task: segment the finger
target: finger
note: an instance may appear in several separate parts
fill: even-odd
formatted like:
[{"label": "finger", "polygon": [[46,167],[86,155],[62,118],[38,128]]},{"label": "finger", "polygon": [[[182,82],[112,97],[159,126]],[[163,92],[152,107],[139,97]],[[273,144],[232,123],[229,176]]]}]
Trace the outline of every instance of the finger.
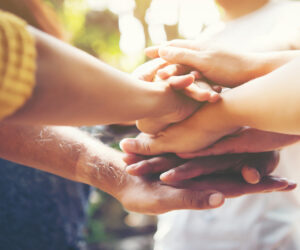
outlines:
[{"label": "finger", "polygon": [[138,155],[134,154],[124,154],[123,158],[122,158],[125,163],[129,165],[134,164],[141,161],[145,160],[145,157],[143,156]]},{"label": "finger", "polygon": [[191,74],[187,74],[189,75],[177,76],[173,76],[168,79],[168,81],[167,81],[170,86],[172,86],[173,89],[177,90],[181,90],[186,88],[191,85],[194,81],[195,79],[193,75]]},{"label": "finger", "polygon": [[132,74],[135,77],[141,80],[152,82],[158,70],[168,65],[168,62],[160,58],[159,58],[152,60],[145,63],[137,68]]},{"label": "finger", "polygon": [[176,189],[172,189],[173,192],[167,191],[164,196],[160,200],[160,205],[167,208],[168,210],[191,209],[195,210],[210,209],[220,207],[224,202],[224,196],[222,193],[214,191],[214,189],[201,191],[184,189]]},{"label": "finger", "polygon": [[210,90],[206,89],[199,88],[196,84],[192,84],[181,91],[187,96],[197,101],[202,102],[207,101],[213,103],[218,101],[221,97],[219,94]]},{"label": "finger", "polygon": [[164,80],[172,76],[178,76],[186,74],[191,72],[192,68],[188,66],[179,64],[172,64],[165,67],[164,68],[157,71],[157,75],[162,79]]},{"label": "finger", "polygon": [[198,42],[193,40],[178,39],[174,39],[176,40],[169,41],[162,44],[163,45],[152,46],[145,49],[145,54],[150,58],[155,58],[159,57],[159,49],[163,46],[172,46],[182,48],[187,48],[193,50],[199,50],[200,48],[200,46]]},{"label": "finger", "polygon": [[194,84],[191,84],[194,82],[195,78],[193,74],[187,74],[189,75],[179,76],[173,76],[169,78],[168,83],[176,90],[183,90],[183,93],[187,96],[197,101],[202,102],[207,101],[212,103],[217,101],[220,99],[220,95],[212,90],[212,88],[206,83],[202,81],[200,81]]},{"label": "finger", "polygon": [[[209,99],[207,101],[211,103],[217,102],[221,97],[218,92],[217,92],[213,89],[212,85],[211,85],[204,81],[198,81],[200,80],[196,81],[195,80],[195,85],[197,85],[197,87],[201,89],[205,89],[209,91],[210,95]],[[195,71],[198,73],[200,72]],[[191,74],[193,73],[192,71]]]},{"label": "finger", "polygon": [[277,166],[279,162],[279,153],[275,151],[271,151],[273,152],[268,152],[252,154],[247,154],[249,155],[244,164],[245,164],[243,168],[242,169],[242,175],[245,181],[252,184],[255,184],[259,182],[261,177],[263,177],[270,174]]},{"label": "finger", "polygon": [[212,88],[215,92],[220,93],[222,92],[222,87],[219,85],[211,85]]},{"label": "finger", "polygon": [[250,184],[256,184],[260,182],[261,176],[258,170],[254,168],[250,167],[246,165],[242,168],[241,173],[245,181]]},{"label": "finger", "polygon": [[123,139],[120,143],[120,147],[125,153],[143,155],[158,155],[164,153],[166,153],[164,147],[165,143],[161,142],[159,138],[153,138],[147,135],[134,139],[132,138]]},{"label": "finger", "polygon": [[176,185],[177,187],[190,188],[196,190],[210,190],[213,186],[215,191],[216,190],[223,193],[227,199],[228,198],[237,197],[245,194],[262,193],[282,190],[283,189],[288,187],[288,181],[285,179],[272,176],[267,176],[263,178],[260,183],[255,184],[251,184],[247,183],[238,175],[234,176],[227,176],[221,175],[223,176],[205,176],[205,178],[201,178],[197,181],[186,181],[182,183]]},{"label": "finger", "polygon": [[163,182],[170,183],[174,183],[200,176],[207,175],[214,173],[232,169],[235,166],[240,166],[243,161],[248,155],[221,155],[223,156],[207,157],[197,158],[186,162],[181,165],[166,172],[161,175],[160,178]]},{"label": "finger", "polygon": [[280,190],[280,192],[286,192],[294,190],[297,186],[297,183],[293,181],[288,180],[288,186],[285,188]]},{"label": "finger", "polygon": [[201,80],[203,78],[202,74],[198,71],[191,71],[190,73],[194,75],[196,81],[197,80]]},{"label": "finger", "polygon": [[[201,153],[204,151],[199,151],[201,152],[187,153],[177,153],[177,156],[183,159],[192,159],[198,157],[211,155],[207,153],[206,154],[206,150],[205,153]],[[210,154],[213,155],[215,154]]]},{"label": "finger", "polygon": [[[203,89],[204,89],[208,90],[213,91],[213,90],[210,84],[209,85],[206,81],[202,80],[197,80],[196,82],[195,80],[195,85],[200,88]],[[200,73],[196,71],[194,71],[189,74],[193,74],[196,80],[196,76],[194,74]],[[193,73],[196,72],[198,73]]]},{"label": "finger", "polygon": [[160,46],[152,46],[150,47],[149,47],[144,50],[147,57],[148,56],[150,58],[155,58],[159,57],[158,51],[159,51]]},{"label": "finger", "polygon": [[126,170],[129,174],[137,176],[159,173],[166,171],[179,165],[183,163],[183,160],[173,155],[169,155],[165,156],[161,156],[150,158],[131,165],[126,168]]},{"label": "finger", "polygon": [[196,69],[202,72],[207,70],[207,60],[204,59],[208,56],[206,56],[206,52],[200,52],[188,49],[169,46],[164,46],[159,49],[159,54],[161,58],[169,62],[169,63],[182,64],[187,65]]},{"label": "finger", "polygon": [[162,44],[162,46],[171,46],[180,48],[184,48],[193,50],[197,50],[204,49],[204,46],[201,46],[199,42],[195,40],[180,39],[177,39],[169,41],[166,43]]}]

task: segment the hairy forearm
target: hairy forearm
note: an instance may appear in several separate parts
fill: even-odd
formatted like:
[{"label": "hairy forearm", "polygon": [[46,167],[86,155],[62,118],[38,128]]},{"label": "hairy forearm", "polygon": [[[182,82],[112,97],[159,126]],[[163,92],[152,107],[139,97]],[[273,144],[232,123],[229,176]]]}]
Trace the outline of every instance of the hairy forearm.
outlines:
[{"label": "hairy forearm", "polygon": [[300,93],[300,74],[299,70],[300,64],[300,59],[297,59],[290,62],[282,67],[267,75],[249,82],[223,94],[223,99],[220,103],[216,104],[212,111],[215,109],[223,117],[227,116],[231,120],[229,121],[230,126],[250,126],[257,129],[290,134],[300,134],[300,101],[299,97]]},{"label": "hairy forearm", "polygon": [[13,125],[2,123],[0,125],[0,157],[12,161],[44,171],[72,180],[96,186],[104,191],[116,196],[122,184],[124,163],[121,159],[121,153],[107,147],[78,129],[70,127],[37,127]]},{"label": "hairy forearm", "polygon": [[38,57],[37,60],[36,87],[30,100],[14,115],[6,120],[11,122],[27,124],[54,125],[85,125],[113,123],[139,119],[152,116],[158,108],[163,99],[164,85],[150,85],[136,79],[101,62],[97,59],[75,48],[37,30],[30,28],[29,30],[35,38]]}]

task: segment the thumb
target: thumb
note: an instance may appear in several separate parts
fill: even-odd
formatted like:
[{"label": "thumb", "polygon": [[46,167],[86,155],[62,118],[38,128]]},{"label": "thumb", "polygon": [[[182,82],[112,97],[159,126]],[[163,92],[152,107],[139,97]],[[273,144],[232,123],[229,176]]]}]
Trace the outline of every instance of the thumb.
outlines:
[{"label": "thumb", "polygon": [[197,51],[184,48],[181,48],[169,46],[164,46],[159,49],[159,56],[170,63],[182,64],[190,66],[200,71],[204,71],[206,67],[206,60],[205,60],[207,52],[203,51]]},{"label": "thumb", "polygon": [[134,139],[130,138],[125,138],[127,139],[123,139],[120,143],[120,148],[126,153],[130,154],[147,155],[156,155],[164,153],[163,146],[159,141],[159,139],[145,138],[138,138]]}]

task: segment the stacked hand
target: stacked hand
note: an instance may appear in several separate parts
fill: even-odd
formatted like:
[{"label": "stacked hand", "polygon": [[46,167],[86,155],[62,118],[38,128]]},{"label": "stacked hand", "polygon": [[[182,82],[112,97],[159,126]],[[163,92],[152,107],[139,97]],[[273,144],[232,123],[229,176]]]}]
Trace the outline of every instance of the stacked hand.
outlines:
[{"label": "stacked hand", "polygon": [[[278,153],[273,152],[300,140],[299,136],[281,134],[261,131],[255,129],[238,127],[231,121],[231,117],[226,117],[221,113],[217,113],[213,107],[220,104],[209,93],[221,91],[219,86],[233,88],[255,78],[265,74],[273,70],[275,66],[265,59],[263,55],[250,53],[233,53],[221,50],[205,50],[195,41],[173,41],[165,46],[148,48],[146,52],[149,57],[160,57],[149,62],[148,65],[160,63],[160,66],[151,71],[146,70],[140,73],[144,80],[153,81],[156,75],[161,79],[167,81],[172,88],[180,91],[184,94],[199,101],[206,101],[206,104],[198,106],[199,110],[190,117],[184,120],[176,123],[157,133],[145,134],[150,132],[149,126],[155,127],[151,121],[145,120],[137,122],[139,129],[144,132],[135,139],[126,139],[121,142],[122,149],[128,154],[124,160],[128,164],[127,171],[130,175],[147,176],[160,173],[160,181],[179,188],[189,188],[199,190],[213,189],[223,193],[225,197],[233,197],[248,193],[275,191],[280,190],[285,191],[293,189],[296,185],[291,183],[283,188],[268,189],[265,185],[269,185],[271,180],[276,182],[278,178],[268,176],[276,167],[278,163]],[[185,81],[188,77],[192,77],[196,80],[201,80],[200,88],[192,81]],[[189,161],[182,158],[195,158]],[[167,153],[176,153],[177,155]]]},{"label": "stacked hand", "polygon": [[[174,112],[167,112],[162,108],[162,113],[167,113],[164,115],[160,115],[156,117],[147,118],[137,121],[137,127],[143,132],[151,134],[155,134],[165,128],[170,124],[179,122],[185,119],[191,115],[205,102],[215,103],[220,99],[220,95],[207,83],[199,81],[200,76],[198,72],[194,71],[191,71],[184,75],[177,75],[171,76],[164,80],[158,79],[157,84],[165,84],[171,94],[175,91],[175,95],[179,101],[176,107],[173,107]],[[133,72],[133,76],[143,81],[152,82],[155,78],[158,71],[168,65],[166,61],[159,58],[148,62],[139,67]],[[195,84],[195,80],[197,81],[197,85]]]}]

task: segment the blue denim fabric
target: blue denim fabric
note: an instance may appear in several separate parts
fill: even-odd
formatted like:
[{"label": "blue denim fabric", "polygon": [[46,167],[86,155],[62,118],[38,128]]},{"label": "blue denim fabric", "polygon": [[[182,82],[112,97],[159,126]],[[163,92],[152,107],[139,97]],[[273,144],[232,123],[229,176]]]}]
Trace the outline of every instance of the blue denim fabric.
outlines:
[{"label": "blue denim fabric", "polygon": [[89,186],[71,181],[40,171],[19,165],[5,160],[0,159],[0,249],[13,250],[75,250],[84,249],[83,230],[86,217],[85,211],[88,203],[88,197],[90,190]]}]

